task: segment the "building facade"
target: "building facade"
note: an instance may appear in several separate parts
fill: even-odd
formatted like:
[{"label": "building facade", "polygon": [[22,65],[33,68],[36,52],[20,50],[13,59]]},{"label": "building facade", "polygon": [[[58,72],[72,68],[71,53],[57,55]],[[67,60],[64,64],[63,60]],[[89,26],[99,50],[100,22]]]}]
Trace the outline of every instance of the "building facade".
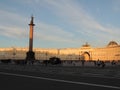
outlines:
[{"label": "building facade", "polygon": [[[49,58],[53,57],[57,57],[61,59],[62,60],[97,60],[95,61],[99,60],[97,59],[105,61],[120,60],[120,45],[114,41],[110,41],[105,47],[99,48],[94,48],[90,46],[90,45],[86,43],[86,44],[79,48],[64,48],[60,49],[46,48],[34,48],[33,50],[35,53],[35,59],[38,60],[49,60]],[[4,60],[8,59],[15,60],[22,60],[26,58],[26,53],[28,50],[28,48],[18,48],[13,47],[9,48],[0,48],[0,60]]]}]

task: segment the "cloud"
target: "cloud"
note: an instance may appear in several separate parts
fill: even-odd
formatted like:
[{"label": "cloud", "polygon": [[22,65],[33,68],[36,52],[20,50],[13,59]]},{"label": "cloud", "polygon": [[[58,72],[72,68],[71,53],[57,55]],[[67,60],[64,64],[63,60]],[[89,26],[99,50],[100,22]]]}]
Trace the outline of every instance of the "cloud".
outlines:
[{"label": "cloud", "polygon": [[[4,25],[0,25],[0,35],[5,36],[12,38],[24,38],[28,37],[29,32],[29,26],[24,26],[28,24],[25,24],[29,22],[25,20],[28,20],[24,18],[26,17],[21,16],[16,13],[5,11],[0,10],[0,12],[2,15],[0,18],[1,18],[5,19],[3,21],[6,23],[0,23]],[[35,34],[34,36],[38,41],[39,39],[39,38],[43,40],[57,42],[61,42],[72,43],[74,42],[72,38],[73,38],[74,35],[72,33],[68,32],[61,28],[55,25],[53,25],[41,22],[38,21],[38,23],[36,20],[35,25],[36,23],[34,34]],[[16,22],[18,23],[20,24],[16,24]],[[7,18],[7,19],[5,18],[6,16]],[[28,30],[26,30],[27,28]]]},{"label": "cloud", "polygon": [[112,9],[114,13],[116,13],[120,12],[120,0],[113,0],[112,3]]},{"label": "cloud", "polygon": [[36,33],[35,34],[36,38],[40,38],[39,37],[45,40],[53,41],[58,42],[67,42],[65,43],[70,42],[68,43],[73,42],[74,42],[72,39],[74,36],[75,35],[70,32],[68,32],[61,28],[57,26],[48,24],[42,22],[38,22],[40,23],[37,23],[36,32],[35,30]]},{"label": "cloud", "polygon": [[99,39],[99,38],[103,39],[105,38],[109,40],[112,39],[118,40],[120,31],[120,28],[116,28],[118,27],[114,28],[108,27],[99,23],[96,19],[89,14],[82,8],[80,4],[78,6],[77,2],[73,2],[72,0],[43,0],[44,3],[42,3],[46,5],[44,6],[47,7],[56,14],[60,17],[65,21],[71,25],[74,25],[75,29],[75,31],[78,30],[77,32],[81,33],[85,33],[86,36],[90,36],[91,34],[91,37],[95,37]]},{"label": "cloud", "polygon": [[7,26],[0,26],[0,35],[5,36],[12,38],[23,38],[27,36],[27,32],[23,30],[25,28],[21,28],[12,26],[13,27]]},{"label": "cloud", "polygon": [[23,38],[27,36],[26,32],[28,31],[24,29],[26,29],[24,24],[26,24],[24,22],[28,21],[22,16],[16,13],[11,12],[3,10],[0,9],[0,15],[1,13],[0,20],[1,20],[0,25],[0,35],[5,36],[12,38]]},{"label": "cloud", "polygon": [[[28,20],[26,18],[21,15],[17,13],[8,11],[6,10],[1,10],[0,8],[0,18],[2,22],[1,23],[1,24],[8,25],[15,25],[13,26],[17,25],[16,26],[18,25],[23,26],[25,24],[22,22],[26,22]],[[11,23],[10,24],[10,22],[11,22]],[[17,22],[17,23],[16,24],[16,22]]]},{"label": "cloud", "polygon": [[48,8],[51,7],[53,11],[54,10],[56,14],[57,12],[57,14],[65,19],[68,19],[65,21],[69,21],[67,22],[71,23],[80,28],[82,27],[85,28],[92,30],[97,30],[95,29],[101,30],[106,32],[105,28],[101,25],[92,17],[86,12],[84,11],[86,10],[81,9],[83,8],[79,6],[75,3],[71,1],[73,0],[59,0],[61,1],[55,0],[50,0],[52,1],[48,0],[43,0],[49,5]]},{"label": "cloud", "polygon": [[[22,3],[22,5],[26,4],[30,7],[32,8],[33,7],[35,11],[37,8],[37,13],[39,12],[39,8],[41,8],[41,7],[45,10],[50,10],[51,13],[53,13],[59,18],[58,21],[59,23],[59,19],[67,25],[65,29],[55,24],[48,24],[47,22],[37,21],[34,23],[36,24],[35,29],[35,37],[37,40],[42,39],[42,40],[62,43],[76,43],[76,44],[85,42],[89,40],[91,40],[95,42],[97,40],[105,40],[103,39],[110,40],[119,40],[119,36],[120,30],[119,28],[110,26],[110,27],[103,25],[95,19],[95,18],[85,11],[85,10],[82,6],[82,5],[77,3],[77,0],[38,0],[32,1],[34,0],[19,0],[21,1],[16,1]],[[28,28],[24,28],[27,27],[27,24],[29,21],[30,20],[22,15],[18,15],[20,14],[18,13],[2,10],[0,8],[0,14],[1,14],[0,18],[2,22],[0,24],[0,31],[2,35],[8,36],[13,38],[17,37],[17,38],[24,34],[24,36],[28,35],[27,29],[29,29],[29,26]],[[8,20],[12,22],[11,23],[7,22]],[[69,31],[70,28],[72,32]],[[101,43],[101,42],[102,41],[98,42]],[[40,12],[43,13],[45,12]],[[25,29],[26,31],[24,31]]]}]

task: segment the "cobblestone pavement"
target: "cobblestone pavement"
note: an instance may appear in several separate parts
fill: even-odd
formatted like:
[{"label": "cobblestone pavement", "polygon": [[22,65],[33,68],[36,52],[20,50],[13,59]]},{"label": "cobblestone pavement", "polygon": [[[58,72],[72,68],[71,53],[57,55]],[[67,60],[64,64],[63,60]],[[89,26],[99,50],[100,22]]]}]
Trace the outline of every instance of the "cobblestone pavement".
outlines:
[{"label": "cobblestone pavement", "polygon": [[102,68],[103,67],[84,66],[85,67],[79,66],[67,66],[53,65],[55,66],[51,65],[46,66],[44,65],[20,65],[10,64],[6,65],[4,64],[0,64],[0,69],[14,70],[21,71],[37,72],[45,73],[56,74],[60,74],[75,75],[81,75],[90,76],[101,77],[116,78],[120,78],[120,67],[119,65],[113,66],[109,66]]}]

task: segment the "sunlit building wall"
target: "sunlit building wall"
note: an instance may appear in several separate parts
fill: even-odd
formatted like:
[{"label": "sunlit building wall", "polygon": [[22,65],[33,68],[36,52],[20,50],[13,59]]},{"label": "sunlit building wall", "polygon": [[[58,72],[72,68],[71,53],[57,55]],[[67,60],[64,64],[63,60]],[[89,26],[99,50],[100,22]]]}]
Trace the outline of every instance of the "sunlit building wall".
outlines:
[{"label": "sunlit building wall", "polygon": [[[34,48],[35,56],[36,60],[49,60],[49,58],[54,57],[58,57],[62,60],[84,60],[82,59],[87,60],[99,60],[97,59],[107,61],[116,60],[120,60],[120,45],[119,45],[114,41],[112,41],[108,43],[109,44],[104,47],[100,48],[94,48],[92,47],[87,43],[81,47],[79,48],[63,48],[59,49],[51,48]],[[0,48],[0,60],[12,59],[13,60],[19,60],[23,59],[22,60],[26,58],[26,53],[28,50],[28,48],[22,48],[12,47],[10,48]]]}]

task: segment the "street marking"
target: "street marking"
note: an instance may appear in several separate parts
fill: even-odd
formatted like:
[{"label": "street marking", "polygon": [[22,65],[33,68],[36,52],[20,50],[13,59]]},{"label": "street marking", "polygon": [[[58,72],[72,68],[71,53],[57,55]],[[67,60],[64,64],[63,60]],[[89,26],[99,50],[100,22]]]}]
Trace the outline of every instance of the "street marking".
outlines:
[{"label": "street marking", "polygon": [[4,72],[0,72],[0,74],[7,75],[15,76],[19,77],[23,77],[37,79],[41,79],[45,80],[54,81],[61,82],[74,84],[85,85],[94,86],[107,88],[120,89],[120,87],[114,86],[105,85],[95,84],[82,82],[79,82],[66,80],[55,79],[42,77],[35,76],[27,75],[17,74]]},{"label": "street marking", "polygon": [[114,77],[110,76],[102,76],[102,74],[98,74],[88,73],[83,73],[84,76],[87,75],[85,76],[90,75],[90,77],[94,77],[105,78],[112,79],[110,78],[115,79],[120,79],[119,77],[115,76]]}]

